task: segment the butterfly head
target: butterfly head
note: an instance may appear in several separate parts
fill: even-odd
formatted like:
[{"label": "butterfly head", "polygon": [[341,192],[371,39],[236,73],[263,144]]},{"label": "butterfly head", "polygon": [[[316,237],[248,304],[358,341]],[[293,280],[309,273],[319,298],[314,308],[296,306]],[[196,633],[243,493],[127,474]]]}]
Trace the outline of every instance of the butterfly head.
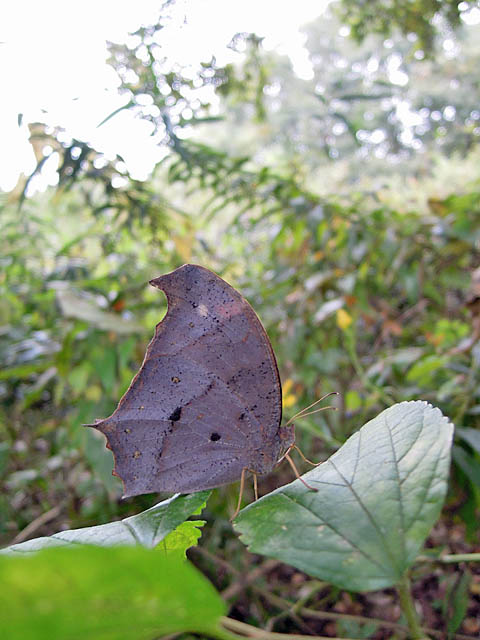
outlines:
[{"label": "butterfly head", "polygon": [[277,433],[277,437],[279,442],[279,456],[277,461],[280,462],[289,451],[295,443],[295,427],[293,423],[288,423],[280,426]]}]

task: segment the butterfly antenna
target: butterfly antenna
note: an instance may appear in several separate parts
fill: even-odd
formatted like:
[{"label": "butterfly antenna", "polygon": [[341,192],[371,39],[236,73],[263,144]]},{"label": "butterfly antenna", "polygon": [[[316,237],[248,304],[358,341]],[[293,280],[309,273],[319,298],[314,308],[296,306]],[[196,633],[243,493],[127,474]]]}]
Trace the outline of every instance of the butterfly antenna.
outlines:
[{"label": "butterfly antenna", "polygon": [[330,408],[335,409],[335,407],[330,406],[326,407],[307,413],[309,409],[310,409],[318,404],[328,397],[335,395],[339,395],[337,391],[333,391],[323,396],[319,399],[314,402],[310,405],[304,408],[293,416],[293,417],[288,420],[287,425],[291,423],[298,418],[302,418],[308,415],[312,415],[314,413],[325,410]]},{"label": "butterfly antenna", "polygon": [[296,416],[302,418],[303,418],[317,413],[323,411],[328,410],[332,410],[336,411],[337,407],[330,405],[328,405],[328,406],[317,409],[314,410],[306,413],[304,413],[300,416]]}]

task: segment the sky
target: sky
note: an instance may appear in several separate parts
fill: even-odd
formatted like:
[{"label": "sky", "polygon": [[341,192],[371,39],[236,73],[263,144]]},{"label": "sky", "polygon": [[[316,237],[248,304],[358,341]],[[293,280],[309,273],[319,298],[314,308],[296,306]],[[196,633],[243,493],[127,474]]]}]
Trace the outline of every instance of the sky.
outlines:
[{"label": "sky", "polygon": [[[138,0],[134,3],[123,0],[85,0],[78,2],[63,0],[18,0],[0,4],[0,85],[3,89],[0,116],[0,190],[7,191],[14,187],[21,172],[28,174],[34,169],[35,161],[27,141],[28,128],[17,124],[18,113],[23,114],[24,123],[40,120],[49,124],[63,126],[71,136],[88,141],[107,155],[123,155],[132,177],[145,180],[160,152],[150,138],[148,124],[137,119],[125,111],[98,129],[98,124],[125,101],[117,94],[118,80],[115,73],[106,63],[106,41],[125,42],[129,34],[144,24],[156,22],[162,0]],[[223,64],[232,59],[235,54],[225,47],[235,33],[245,31],[265,37],[264,47],[289,55],[298,75],[308,78],[312,72],[307,53],[303,46],[306,37],[300,31],[301,27],[322,13],[329,0],[296,0],[295,4],[273,0],[243,0],[239,3],[232,0],[176,0],[165,43],[169,58],[182,64],[190,64],[216,56],[218,63]],[[56,177],[54,165],[47,169],[46,182],[54,184]]]}]

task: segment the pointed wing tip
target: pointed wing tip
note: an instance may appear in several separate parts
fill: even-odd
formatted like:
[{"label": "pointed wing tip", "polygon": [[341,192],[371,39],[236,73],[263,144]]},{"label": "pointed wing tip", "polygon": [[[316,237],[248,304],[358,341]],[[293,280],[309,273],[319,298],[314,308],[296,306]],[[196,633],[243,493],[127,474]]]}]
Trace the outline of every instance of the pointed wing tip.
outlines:
[{"label": "pointed wing tip", "polygon": [[85,427],[89,427],[94,428],[98,430],[103,433],[101,426],[105,421],[104,419],[96,419],[94,423],[85,423],[80,426]]},{"label": "pointed wing tip", "polygon": [[182,270],[189,269],[201,269],[205,270],[205,267],[204,267],[190,263],[186,263],[170,272],[162,275],[149,281],[150,285],[163,290],[166,281],[174,274]]},{"label": "pointed wing tip", "polygon": [[104,421],[97,421],[94,423],[82,423],[81,427],[87,427],[98,428],[100,423]]}]

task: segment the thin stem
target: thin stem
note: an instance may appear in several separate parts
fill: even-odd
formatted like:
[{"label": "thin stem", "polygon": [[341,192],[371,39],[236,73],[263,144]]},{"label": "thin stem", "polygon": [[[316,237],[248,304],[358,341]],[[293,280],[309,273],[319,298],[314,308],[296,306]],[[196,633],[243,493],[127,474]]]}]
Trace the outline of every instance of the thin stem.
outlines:
[{"label": "thin stem", "polygon": [[475,562],[480,562],[480,553],[468,553],[466,554],[446,554],[442,556],[435,557],[427,556],[418,556],[416,560],[417,562],[434,563],[446,563]]},{"label": "thin stem", "polygon": [[253,638],[260,640],[352,640],[347,638],[336,638],[322,636],[318,636],[295,634],[286,634],[266,631],[231,618],[225,617],[221,619],[223,624],[227,629],[240,634],[244,637]]},{"label": "thin stem", "polygon": [[[227,627],[228,626],[223,624],[226,618],[221,618],[219,627],[213,631],[208,631],[208,636],[217,640],[241,640],[243,636],[239,636],[235,633],[231,633],[228,628],[223,628],[223,626]],[[231,630],[234,631],[234,629]]]},{"label": "thin stem", "polygon": [[364,387],[378,394],[384,402],[391,404],[396,401],[383,389],[379,387],[369,380],[358,357],[355,344],[355,335],[351,332],[345,333],[345,340],[346,348],[351,360],[354,369]]},{"label": "thin stem", "polygon": [[411,594],[411,588],[410,579],[406,573],[401,580],[396,586],[399,597],[402,610],[406,618],[412,640],[422,640],[426,637],[421,627],[415,607],[414,601]]}]

